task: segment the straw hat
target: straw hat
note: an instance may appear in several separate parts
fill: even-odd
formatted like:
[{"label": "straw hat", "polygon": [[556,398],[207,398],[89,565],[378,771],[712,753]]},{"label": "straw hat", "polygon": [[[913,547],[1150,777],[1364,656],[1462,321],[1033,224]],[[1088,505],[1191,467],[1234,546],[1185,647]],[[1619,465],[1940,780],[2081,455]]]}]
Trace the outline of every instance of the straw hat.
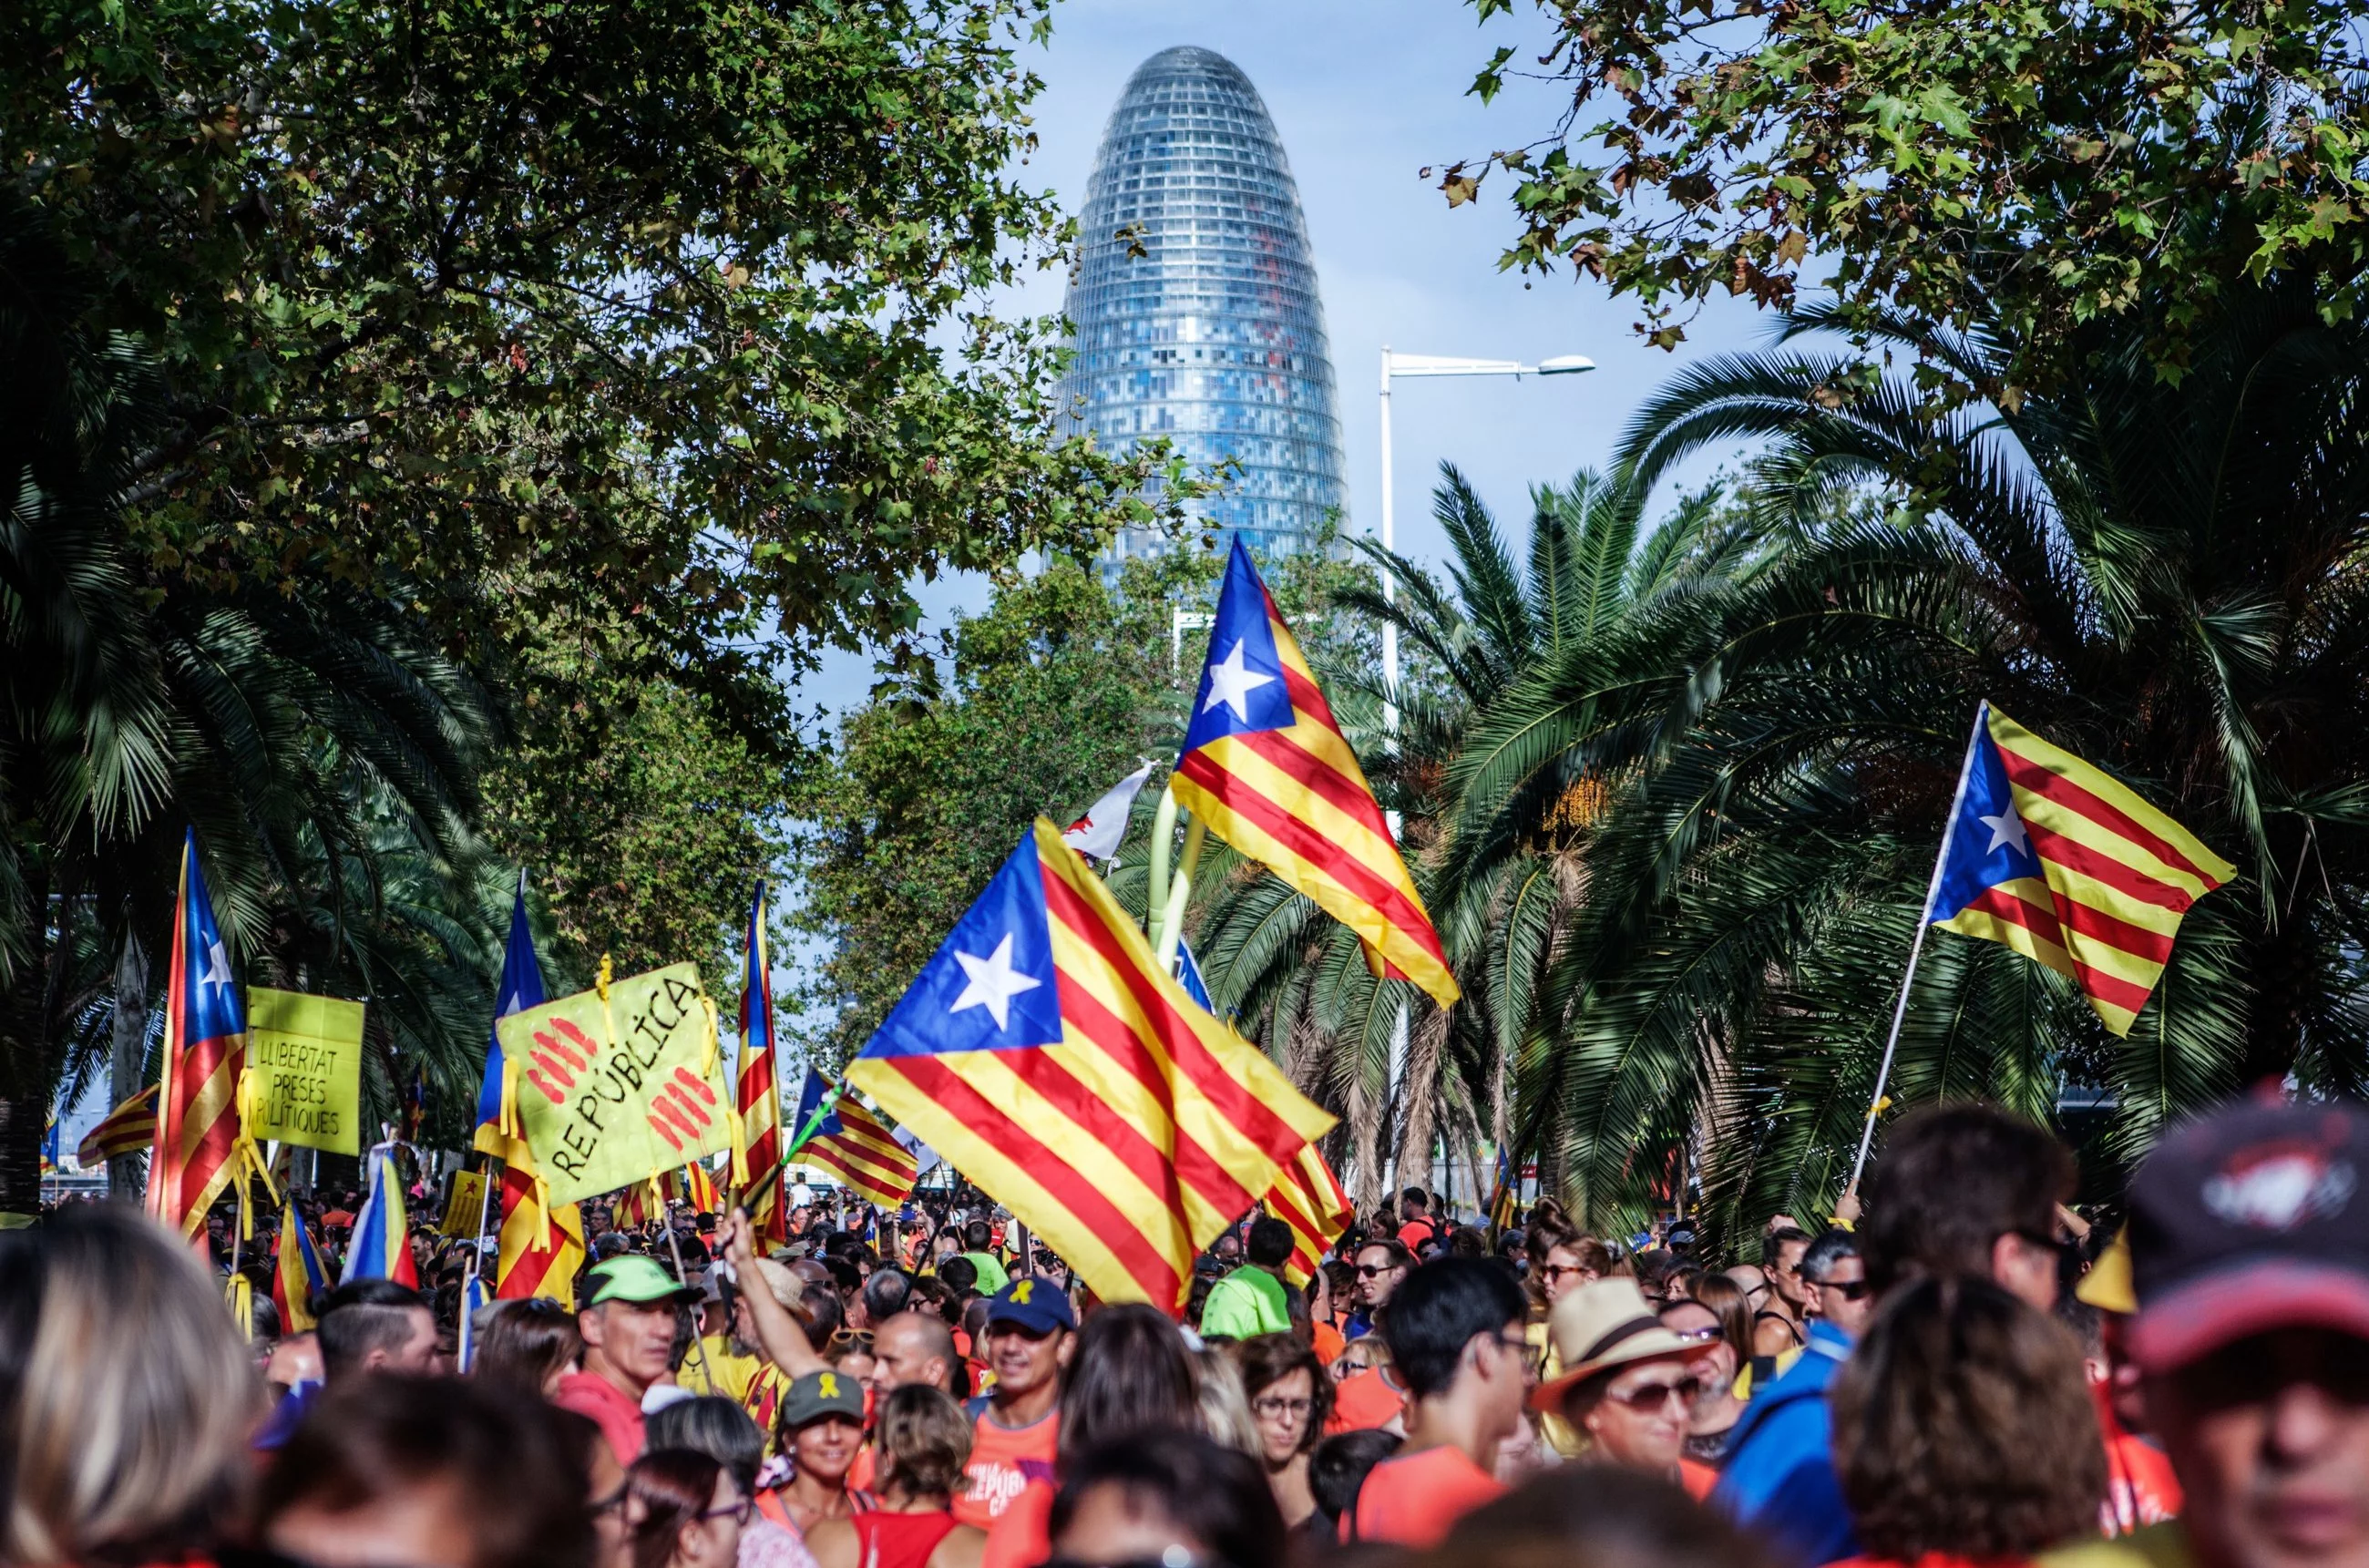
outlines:
[{"label": "straw hat", "polygon": [[1615,1276],[1587,1282],[1556,1301],[1549,1323],[1550,1337],[1565,1369],[1560,1376],[1534,1390],[1530,1402],[1533,1409],[1550,1413],[1560,1411],[1563,1394],[1582,1379],[1612,1368],[1655,1357],[1690,1353],[1707,1347],[1716,1336],[1714,1333],[1687,1333],[1666,1328],[1649,1307],[1633,1277]]}]

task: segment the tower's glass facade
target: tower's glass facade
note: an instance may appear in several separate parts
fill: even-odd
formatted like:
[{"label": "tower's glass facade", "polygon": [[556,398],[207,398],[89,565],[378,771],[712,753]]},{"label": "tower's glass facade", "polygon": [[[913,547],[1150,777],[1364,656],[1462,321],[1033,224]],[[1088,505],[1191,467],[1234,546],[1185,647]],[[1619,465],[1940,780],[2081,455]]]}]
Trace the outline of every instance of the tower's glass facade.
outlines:
[{"label": "tower's glass facade", "polygon": [[[1295,184],[1265,106],[1241,69],[1210,50],[1181,46],[1158,52],[1135,71],[1109,120],[1093,169],[1081,230],[1082,256],[1067,298],[1077,353],[1062,390],[1067,429],[1091,430],[1106,448],[1124,451],[1140,438],[1167,436],[1195,465],[1233,458],[1240,471],[1224,493],[1196,503],[1195,510],[1220,531],[1242,530],[1258,550],[1279,555],[1306,547],[1325,517],[1345,508],[1341,437],[1321,303]],[[1114,559],[1162,547],[1159,534],[1127,530],[1113,546]]]}]

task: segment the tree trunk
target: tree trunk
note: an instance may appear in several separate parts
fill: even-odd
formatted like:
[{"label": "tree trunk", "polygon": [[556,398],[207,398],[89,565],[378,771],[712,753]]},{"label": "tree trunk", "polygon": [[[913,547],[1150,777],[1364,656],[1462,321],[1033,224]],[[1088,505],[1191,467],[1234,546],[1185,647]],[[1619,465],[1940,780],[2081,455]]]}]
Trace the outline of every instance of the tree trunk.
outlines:
[{"label": "tree trunk", "polygon": [[[115,971],[110,1069],[110,1106],[119,1105],[145,1086],[148,962],[135,932],[127,925]],[[137,1202],[144,1188],[144,1161],[139,1153],[113,1157],[108,1162],[109,1194],[118,1200]]]},{"label": "tree trunk", "polygon": [[1402,1128],[1398,1152],[1398,1185],[1430,1187],[1432,1177],[1432,1148],[1435,1140],[1438,1064],[1448,1030],[1448,1016],[1444,1009],[1428,1008],[1410,1023],[1406,1070],[1397,1095]]},{"label": "tree trunk", "polygon": [[1351,1082],[1347,1107],[1355,1166],[1352,1197],[1360,1215],[1369,1218],[1379,1211],[1385,1191],[1379,1154],[1379,1106],[1361,1073]]},{"label": "tree trunk", "polygon": [[0,1228],[29,1223],[40,1207],[40,1160],[50,1101],[48,995],[56,949],[51,932],[50,888],[47,876],[37,870],[27,876],[23,907],[24,925],[32,950],[0,989]]}]

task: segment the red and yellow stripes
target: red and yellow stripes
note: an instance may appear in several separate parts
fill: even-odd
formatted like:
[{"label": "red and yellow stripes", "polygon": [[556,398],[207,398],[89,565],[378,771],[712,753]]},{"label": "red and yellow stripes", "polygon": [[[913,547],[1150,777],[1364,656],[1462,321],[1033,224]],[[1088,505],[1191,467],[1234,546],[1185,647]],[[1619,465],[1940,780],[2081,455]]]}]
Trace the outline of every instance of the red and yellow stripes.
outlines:
[{"label": "red and yellow stripes", "polygon": [[764,891],[761,881],[752,898],[739,1024],[742,1045],[735,1103],[741,1120],[748,1178],[739,1198],[748,1210],[761,1246],[785,1244],[788,1237],[779,1092],[773,1048],[774,1023],[764,916]]},{"label": "red and yellow stripes", "polygon": [[841,1129],[812,1138],[802,1150],[802,1158],[837,1172],[859,1196],[876,1206],[893,1207],[903,1203],[910,1195],[919,1174],[916,1158],[896,1140],[888,1128],[851,1098],[842,1096],[833,1109]]},{"label": "red and yellow stripes", "polygon": [[1039,818],[1034,830],[1062,1020],[1062,1040],[1046,1046],[858,1059],[849,1076],[988,1193],[1012,1209],[1105,1301],[1146,1300],[1173,1313],[1184,1305],[1195,1253],[1271,1189],[1288,1162],[1335,1120],[1298,1093],[1273,1064],[1193,1002],[1174,980],[1160,972],[1144,937],[1049,821]]},{"label": "red and yellow stripes", "polygon": [[136,1153],[154,1145],[157,1127],[156,1103],[160,1086],[151,1084],[117,1105],[86,1135],[77,1150],[77,1159],[86,1166]]},{"label": "red and yellow stripes", "polygon": [[539,1200],[533,1177],[516,1165],[504,1167],[501,1229],[498,1235],[496,1299],[521,1299],[539,1297],[574,1305],[576,1276],[584,1260],[586,1248],[579,1206],[574,1203],[548,1207]]},{"label": "red and yellow stripes", "polygon": [[1294,1233],[1295,1248],[1284,1269],[1286,1280],[1296,1288],[1308,1284],[1324,1254],[1344,1232],[1354,1217],[1354,1207],[1312,1141],[1283,1170],[1265,1200],[1268,1211],[1285,1221]]},{"label": "red and yellow stripes", "polygon": [[2102,771],[2054,746],[1992,709],[1987,727],[2004,764],[2016,808],[2043,875],[1993,886],[1941,925],[1965,934],[1993,940],[2076,980],[2110,1032],[2126,1036],[2168,962],[2181,918],[2195,900],[2226,882],[2236,869],[2205,848],[2192,833]]},{"label": "red and yellow stripes", "polygon": [[1289,630],[1267,594],[1265,606],[1297,721],[1287,728],[1219,737],[1184,754],[1170,782],[1176,799],[1234,848],[1260,863],[1361,937],[1378,974],[1394,970],[1447,1006],[1461,996],[1436,934],[1370,788]]},{"label": "red and yellow stripes", "polygon": [[148,1212],[191,1238],[200,1233],[210,1208],[230,1184],[238,1130],[236,1086],[245,1063],[245,1036],[216,1034],[194,1041],[185,1037],[192,1013],[191,988],[200,979],[189,972],[190,907],[189,867],[195,849],[185,847],[168,986],[158,1117],[144,1203]]}]

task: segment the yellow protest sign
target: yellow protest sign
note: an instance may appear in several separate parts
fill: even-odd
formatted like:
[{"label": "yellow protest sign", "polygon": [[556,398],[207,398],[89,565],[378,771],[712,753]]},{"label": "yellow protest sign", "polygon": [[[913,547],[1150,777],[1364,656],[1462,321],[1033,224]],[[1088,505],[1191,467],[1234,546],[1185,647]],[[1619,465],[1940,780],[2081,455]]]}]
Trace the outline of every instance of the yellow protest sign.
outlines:
[{"label": "yellow protest sign", "polygon": [[612,983],[608,1003],[591,990],[502,1017],[496,1024],[506,1059],[518,1066],[517,1104],[527,1141],[549,1187],[548,1202],[562,1205],[628,1185],[730,1147],[733,1101],[723,1082],[721,1059],[710,1060],[710,1028],[695,965],[685,963]]},{"label": "yellow protest sign", "polygon": [[246,1130],[258,1143],[270,1139],[347,1155],[360,1154],[359,1088],[365,1011],[363,1002],[250,986],[246,991],[247,1069],[254,1075],[253,1122]]},{"label": "yellow protest sign", "polygon": [[489,1218],[498,1223],[499,1215],[486,1216],[486,1196],[484,1177],[479,1172],[462,1170],[454,1173],[452,1188],[440,1222],[439,1233],[447,1237],[466,1237],[477,1235],[481,1219]]}]

